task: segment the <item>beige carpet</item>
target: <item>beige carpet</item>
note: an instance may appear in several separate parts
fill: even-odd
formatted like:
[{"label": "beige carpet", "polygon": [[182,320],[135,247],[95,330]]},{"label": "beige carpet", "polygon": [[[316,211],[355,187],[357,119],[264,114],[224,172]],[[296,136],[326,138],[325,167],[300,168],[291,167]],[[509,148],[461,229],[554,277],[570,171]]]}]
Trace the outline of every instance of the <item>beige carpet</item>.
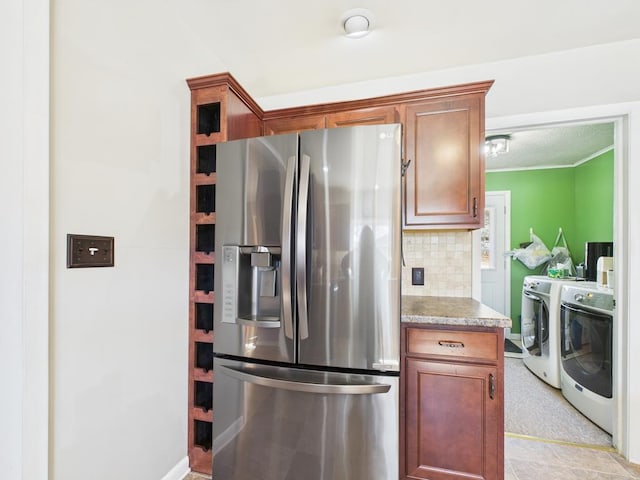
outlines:
[{"label": "beige carpet", "polygon": [[560,391],[548,385],[528,370],[520,358],[505,358],[505,432],[576,443],[611,447],[611,436],[594,424],[565,400]]}]

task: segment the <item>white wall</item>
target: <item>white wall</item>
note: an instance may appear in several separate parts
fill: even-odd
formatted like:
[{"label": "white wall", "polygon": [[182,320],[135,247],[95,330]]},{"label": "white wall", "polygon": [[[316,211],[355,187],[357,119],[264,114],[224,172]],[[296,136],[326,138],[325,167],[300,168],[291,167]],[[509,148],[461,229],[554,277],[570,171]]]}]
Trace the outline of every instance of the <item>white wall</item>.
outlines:
[{"label": "white wall", "polygon": [[3,67],[0,79],[0,158],[2,169],[0,176],[0,309],[0,386],[0,478],[47,478],[48,393],[48,242],[49,106],[49,20],[47,0],[8,0],[0,3],[0,63]]},{"label": "white wall", "polygon": [[24,187],[22,168],[23,164],[22,121],[24,116],[21,91],[23,54],[22,48],[10,49],[9,45],[21,45],[23,23],[20,1],[0,3],[0,17],[3,21],[0,30],[0,61],[9,68],[3,72],[0,93],[0,104],[4,106],[0,119],[0,156],[3,173],[0,177],[0,217],[2,232],[0,239],[0,318],[2,322],[2,333],[0,337],[0,379],[4,391],[0,398],[0,476],[19,478],[21,474],[22,434],[21,428],[22,408],[22,320],[23,276],[22,253],[24,212],[21,200]]},{"label": "white wall", "polygon": [[[99,2],[80,0],[52,1],[52,55],[51,268],[52,290],[51,315],[51,476],[53,480],[95,479],[161,479],[184,462],[187,451],[189,156],[190,94],[185,77],[224,70],[206,45],[197,44],[181,19],[185,13],[179,0],[156,2],[148,0]],[[65,253],[67,233],[115,236],[115,268],[67,269]]]},{"label": "white wall", "polygon": [[[619,426],[619,448],[633,463],[640,463],[640,411],[632,406],[640,404],[640,328],[636,319],[640,314],[640,298],[633,294],[640,284],[640,272],[634,266],[640,265],[640,218],[635,207],[640,204],[640,191],[634,187],[640,184],[640,98],[640,63],[634,60],[640,57],[640,40],[635,40],[569,51],[390,79],[384,79],[258,99],[261,106],[265,109],[369,97],[417,89],[495,79],[495,83],[487,95],[486,113],[488,128],[511,127],[592,118],[625,116],[629,129],[625,132],[628,149],[616,148],[616,152],[625,152],[615,160],[619,167],[627,171],[617,173],[618,188],[615,225],[618,245],[624,249],[626,264],[616,269],[619,301],[618,314],[630,320],[619,330],[621,371],[625,385],[619,408],[627,423]],[[626,291],[620,288],[626,284]]]}]

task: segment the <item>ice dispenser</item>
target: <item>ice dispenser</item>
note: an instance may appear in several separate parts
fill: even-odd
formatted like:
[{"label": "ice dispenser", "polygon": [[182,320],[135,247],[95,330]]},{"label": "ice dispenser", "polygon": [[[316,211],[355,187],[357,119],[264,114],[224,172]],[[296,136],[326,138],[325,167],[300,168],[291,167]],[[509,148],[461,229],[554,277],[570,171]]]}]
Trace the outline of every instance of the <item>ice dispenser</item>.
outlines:
[{"label": "ice dispenser", "polygon": [[255,246],[238,246],[224,245],[223,249],[222,268],[222,291],[223,295],[222,322],[227,323],[236,323],[259,327],[276,328],[280,327],[281,306],[280,296],[280,281],[281,249],[277,247]]}]

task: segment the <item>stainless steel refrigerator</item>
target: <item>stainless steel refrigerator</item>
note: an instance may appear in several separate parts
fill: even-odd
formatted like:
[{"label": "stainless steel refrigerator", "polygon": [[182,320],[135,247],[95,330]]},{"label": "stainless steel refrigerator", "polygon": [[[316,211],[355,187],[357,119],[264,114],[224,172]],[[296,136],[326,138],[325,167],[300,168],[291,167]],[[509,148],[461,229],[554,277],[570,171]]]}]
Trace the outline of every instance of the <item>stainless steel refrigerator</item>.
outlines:
[{"label": "stainless steel refrigerator", "polygon": [[387,480],[398,476],[398,407],[401,246],[401,126],[395,124],[329,129],[227,142],[217,146],[214,378],[213,409],[213,479],[218,480]]}]

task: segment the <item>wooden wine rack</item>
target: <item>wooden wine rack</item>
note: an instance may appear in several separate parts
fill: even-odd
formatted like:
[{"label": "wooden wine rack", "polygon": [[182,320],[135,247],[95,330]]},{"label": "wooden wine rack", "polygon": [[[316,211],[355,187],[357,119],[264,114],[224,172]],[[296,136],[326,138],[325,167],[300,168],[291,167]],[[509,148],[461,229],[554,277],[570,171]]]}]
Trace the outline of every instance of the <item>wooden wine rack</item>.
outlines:
[{"label": "wooden wine rack", "polygon": [[216,205],[215,187],[217,182],[216,169],[216,145],[223,141],[262,135],[262,111],[229,73],[225,73],[187,80],[191,93],[190,249],[189,314],[189,332],[188,451],[191,470],[197,472],[210,475],[212,471],[212,454],[211,450],[213,413],[212,406],[212,392],[214,387],[213,364],[214,323],[213,307],[215,302],[214,284]]}]

